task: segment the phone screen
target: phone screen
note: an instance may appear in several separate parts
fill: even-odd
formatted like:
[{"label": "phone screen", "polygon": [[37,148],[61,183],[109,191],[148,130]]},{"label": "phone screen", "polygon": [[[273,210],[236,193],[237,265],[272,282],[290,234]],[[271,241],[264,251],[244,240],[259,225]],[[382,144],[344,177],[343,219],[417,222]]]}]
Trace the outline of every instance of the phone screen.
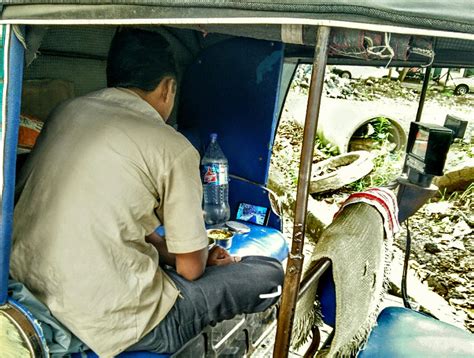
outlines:
[{"label": "phone screen", "polygon": [[240,203],[238,209],[236,217],[237,220],[245,221],[250,223],[254,223],[260,225],[265,225],[268,217],[269,209],[268,207],[264,207],[250,204],[246,203]]}]

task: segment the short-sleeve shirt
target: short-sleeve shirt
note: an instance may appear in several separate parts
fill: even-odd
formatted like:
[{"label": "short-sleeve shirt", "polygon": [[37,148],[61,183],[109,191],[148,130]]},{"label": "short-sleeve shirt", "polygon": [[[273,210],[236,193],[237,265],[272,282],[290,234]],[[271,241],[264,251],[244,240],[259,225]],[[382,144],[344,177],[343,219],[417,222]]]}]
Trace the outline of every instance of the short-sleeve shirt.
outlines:
[{"label": "short-sleeve shirt", "polygon": [[23,283],[51,310],[52,314],[101,357],[114,356],[138,341],[158,324],[172,307],[179,293],[171,279],[160,269],[158,251],[150,244],[145,242],[145,236],[151,233],[161,224],[165,225],[167,249],[172,253],[189,253],[208,246],[201,206],[202,200],[202,187],[199,174],[199,154],[185,138],[165,122],[151,106],[132,91],[124,89],[109,88],[73,100],[57,109],[47,122],[18,180],[20,196],[15,208],[13,245],[11,260],[11,275]]}]

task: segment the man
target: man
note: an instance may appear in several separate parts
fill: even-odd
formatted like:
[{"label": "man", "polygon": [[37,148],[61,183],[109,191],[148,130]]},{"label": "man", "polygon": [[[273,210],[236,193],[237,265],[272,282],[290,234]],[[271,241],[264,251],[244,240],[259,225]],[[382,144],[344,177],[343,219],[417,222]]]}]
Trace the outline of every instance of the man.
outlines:
[{"label": "man", "polygon": [[[283,280],[282,267],[276,260],[260,257],[233,258],[223,249],[217,248],[208,253],[208,244],[201,207],[202,189],[199,173],[199,155],[189,142],[165,122],[172,112],[177,85],[175,67],[166,41],[156,33],[136,30],[124,30],[117,33],[111,45],[107,67],[108,88],[73,100],[57,108],[47,122],[18,180],[19,197],[15,210],[14,240],[11,263],[11,275],[26,285],[51,310],[52,314],[100,356],[109,357],[126,350],[149,350],[157,352],[174,352],[206,326],[242,313],[264,311],[278,298],[260,299],[259,294],[274,292]],[[153,231],[162,223],[166,229],[166,239]]]}]

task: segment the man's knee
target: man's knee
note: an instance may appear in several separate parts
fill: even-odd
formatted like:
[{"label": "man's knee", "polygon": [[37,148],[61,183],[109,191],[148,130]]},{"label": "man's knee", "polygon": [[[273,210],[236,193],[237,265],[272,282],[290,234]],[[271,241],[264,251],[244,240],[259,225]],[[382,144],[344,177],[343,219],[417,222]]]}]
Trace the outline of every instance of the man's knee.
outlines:
[{"label": "man's knee", "polygon": [[282,285],[284,278],[284,271],[281,263],[276,259],[270,257],[260,256],[246,256],[248,257],[243,257],[242,261],[252,266],[254,270],[255,275],[255,279],[265,279],[268,283],[272,284],[276,283]]},{"label": "man's knee", "polygon": [[[249,256],[243,258],[242,262],[251,267],[251,273],[249,277],[251,284],[254,288],[254,294],[258,295],[257,301],[259,304],[261,310],[275,303],[279,298],[279,285],[282,289],[284,278],[284,271],[281,263],[277,260],[269,257],[257,256]],[[263,299],[261,295],[268,297],[268,298]]]}]

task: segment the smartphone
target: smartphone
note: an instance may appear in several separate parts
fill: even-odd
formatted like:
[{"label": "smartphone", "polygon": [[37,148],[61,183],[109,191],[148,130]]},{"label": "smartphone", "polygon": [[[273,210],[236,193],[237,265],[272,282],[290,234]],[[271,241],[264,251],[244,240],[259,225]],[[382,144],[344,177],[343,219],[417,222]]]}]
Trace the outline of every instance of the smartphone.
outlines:
[{"label": "smartphone", "polygon": [[236,220],[252,223],[260,225],[266,225],[268,221],[270,210],[268,207],[259,206],[247,203],[241,202],[239,204],[236,216]]}]

